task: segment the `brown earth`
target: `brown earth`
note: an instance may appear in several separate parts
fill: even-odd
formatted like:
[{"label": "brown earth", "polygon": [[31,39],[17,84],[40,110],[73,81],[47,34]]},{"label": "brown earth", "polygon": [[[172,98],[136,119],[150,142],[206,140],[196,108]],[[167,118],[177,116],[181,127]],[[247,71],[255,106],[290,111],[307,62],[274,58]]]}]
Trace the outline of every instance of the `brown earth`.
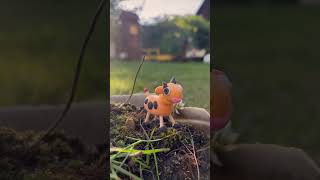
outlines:
[{"label": "brown earth", "polygon": [[[138,108],[132,105],[125,105],[120,108],[118,104],[111,104],[110,115],[110,142],[113,147],[125,147],[134,142],[126,137],[130,137],[142,139],[147,139],[144,130],[150,135],[153,130],[156,132],[152,139],[157,139],[172,135],[168,138],[153,143],[154,148],[170,148],[170,152],[157,153],[158,165],[159,169],[160,179],[197,179],[197,164],[192,154],[193,148],[191,141],[191,135],[194,142],[194,146],[199,167],[200,175],[200,179],[210,179],[209,136],[202,131],[196,129],[192,126],[185,124],[181,124],[181,129],[172,129],[170,123],[166,121],[168,129],[165,133],[160,133],[157,131],[159,124],[158,120],[153,120],[150,126],[145,128],[141,124],[146,114],[145,110],[142,108]],[[139,168],[128,160],[126,163],[130,165],[131,172],[139,176]],[[143,175],[144,179],[153,179],[152,174],[147,171],[143,171]],[[150,170],[155,175],[155,167],[154,160],[150,160]],[[135,149],[144,149],[146,144],[136,146]],[[125,176],[120,176],[125,179]]]},{"label": "brown earth", "polygon": [[56,180],[60,179],[73,180],[89,180],[102,179],[106,176],[105,169],[105,163],[100,163],[103,156],[105,149],[86,145],[78,138],[71,137],[61,132],[54,132],[42,141],[44,142],[30,150],[29,144],[35,140],[40,134],[32,131],[16,131],[10,128],[0,127],[0,179],[35,179]]}]

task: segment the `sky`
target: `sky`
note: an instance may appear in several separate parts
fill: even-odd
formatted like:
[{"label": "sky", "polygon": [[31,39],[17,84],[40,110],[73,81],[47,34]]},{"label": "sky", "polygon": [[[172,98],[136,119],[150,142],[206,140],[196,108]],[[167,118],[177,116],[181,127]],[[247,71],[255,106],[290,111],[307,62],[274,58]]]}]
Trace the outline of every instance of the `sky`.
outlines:
[{"label": "sky", "polygon": [[166,15],[178,15],[195,14],[200,7],[202,3],[205,0],[127,0],[120,4],[122,8],[127,10],[131,10],[135,8],[136,7],[141,6],[144,1],[144,5],[142,11],[138,12],[138,14],[140,18],[141,23],[146,23],[151,22],[154,17]]}]

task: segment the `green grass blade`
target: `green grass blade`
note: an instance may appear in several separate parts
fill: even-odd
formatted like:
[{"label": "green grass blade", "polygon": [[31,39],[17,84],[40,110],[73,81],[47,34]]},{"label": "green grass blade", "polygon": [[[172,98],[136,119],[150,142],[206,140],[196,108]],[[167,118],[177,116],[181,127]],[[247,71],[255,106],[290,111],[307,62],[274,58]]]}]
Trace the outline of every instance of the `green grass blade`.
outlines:
[{"label": "green grass blade", "polygon": [[124,174],[125,175],[126,175],[134,179],[135,180],[143,180],[130,172],[124,169],[119,166],[113,165],[113,168],[118,171]]},{"label": "green grass blade", "polygon": [[[138,141],[133,143],[124,148],[124,149],[128,149],[135,146],[135,145],[139,145],[137,144],[144,142],[140,140]],[[110,157],[110,160],[112,160],[118,157],[121,152],[119,152],[115,154]],[[112,147],[111,149],[110,147],[110,153],[114,152]]]},{"label": "green grass blade", "polygon": [[[153,153],[155,163],[156,171],[157,179],[160,180],[158,166],[157,160],[157,156],[156,153]],[[152,150],[154,148],[152,144],[151,143]]]},{"label": "green grass blade", "polygon": [[166,152],[170,151],[170,148],[162,148],[158,149],[142,150],[131,149],[127,150],[129,149],[119,148],[112,148],[112,152],[113,151],[119,152],[132,154],[141,153],[145,155],[154,154],[152,153]]},{"label": "green grass blade", "polygon": [[147,169],[150,169],[150,166],[149,166],[138,159],[137,158],[133,158],[133,161],[139,164],[141,164],[139,165]]}]

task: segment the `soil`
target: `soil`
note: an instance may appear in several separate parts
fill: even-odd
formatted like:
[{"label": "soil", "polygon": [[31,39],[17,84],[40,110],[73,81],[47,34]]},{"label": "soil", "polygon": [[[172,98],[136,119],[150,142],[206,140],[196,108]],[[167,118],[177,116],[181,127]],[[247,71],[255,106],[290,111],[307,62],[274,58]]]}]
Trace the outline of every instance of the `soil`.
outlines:
[{"label": "soil", "polygon": [[37,179],[46,180],[56,180],[60,179],[71,180],[87,180],[104,179],[105,175],[105,163],[100,163],[102,158],[103,148],[93,147],[85,145],[82,141],[76,138],[68,136],[62,132],[55,132],[48,136],[42,143],[31,150],[29,148],[29,144],[41,134],[31,131],[19,132],[9,128],[4,127],[0,127],[0,179],[14,179],[39,180]]},{"label": "soil", "polygon": [[[147,139],[144,129],[149,136],[154,129],[154,133],[152,139],[158,139],[171,136],[160,141],[154,142],[152,143],[155,149],[162,148],[171,148],[168,152],[157,153],[157,157],[160,179],[198,179],[197,162],[199,167],[200,175],[200,179],[210,179],[209,136],[189,125],[181,125],[181,128],[177,129],[173,129],[165,116],[165,124],[168,128],[166,132],[159,133],[158,129],[159,125],[159,120],[157,119],[152,120],[149,127],[142,126],[142,123],[146,115],[146,111],[142,108],[138,108],[130,104],[126,104],[121,107],[117,104],[111,104],[110,119],[110,140],[111,146],[118,147],[125,147],[134,142],[130,137],[141,139]],[[143,179],[157,179],[153,176],[156,174],[154,160],[150,159],[150,171],[143,171]],[[126,163],[128,166],[127,170],[128,170],[140,177],[139,167],[128,159]],[[146,145],[146,144],[141,144],[134,148],[144,150]],[[194,147],[197,160],[196,162],[193,153],[192,139],[194,142]],[[120,176],[124,179],[130,179],[125,176]]]}]

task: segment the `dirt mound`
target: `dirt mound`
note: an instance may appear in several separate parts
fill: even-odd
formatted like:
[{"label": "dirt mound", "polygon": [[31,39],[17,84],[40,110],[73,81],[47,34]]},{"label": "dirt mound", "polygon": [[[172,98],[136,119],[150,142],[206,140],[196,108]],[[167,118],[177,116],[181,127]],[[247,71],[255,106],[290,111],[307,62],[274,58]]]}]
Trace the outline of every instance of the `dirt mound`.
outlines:
[{"label": "dirt mound", "polygon": [[9,128],[4,127],[0,127],[0,179],[65,179],[69,180],[88,179],[102,179],[105,175],[104,167],[99,165],[99,160],[103,152],[97,148],[87,146],[78,139],[68,136],[62,132],[55,132],[50,135],[38,146],[31,150],[29,148],[29,144],[41,134],[31,131],[19,132]]},{"label": "dirt mound", "polygon": [[[164,139],[160,141],[152,142],[154,149],[169,148],[171,151],[165,152],[157,153],[157,163],[160,179],[197,179],[198,175],[198,166],[199,168],[200,179],[209,179],[210,162],[209,157],[209,136],[189,125],[183,125],[178,129],[174,129],[166,117],[164,119],[168,129],[166,132],[158,133],[159,121],[158,119],[152,120],[150,127],[143,127],[142,123],[146,115],[146,111],[142,108],[138,108],[132,105],[127,104],[121,107],[117,104],[111,104],[110,119],[110,142],[112,147],[121,147],[123,148],[135,142],[134,139],[140,139],[145,140],[152,135],[152,139]],[[150,156],[150,168],[144,169],[141,173],[141,167],[134,163],[133,164],[129,157],[126,161],[128,170],[138,176],[143,176],[144,179],[156,179],[156,165],[152,156]],[[133,149],[145,150],[146,146],[146,143],[141,143]],[[121,178],[126,179],[126,176],[121,176]],[[197,156],[195,161],[194,154]],[[144,160],[145,160],[145,157],[140,157]]]}]

